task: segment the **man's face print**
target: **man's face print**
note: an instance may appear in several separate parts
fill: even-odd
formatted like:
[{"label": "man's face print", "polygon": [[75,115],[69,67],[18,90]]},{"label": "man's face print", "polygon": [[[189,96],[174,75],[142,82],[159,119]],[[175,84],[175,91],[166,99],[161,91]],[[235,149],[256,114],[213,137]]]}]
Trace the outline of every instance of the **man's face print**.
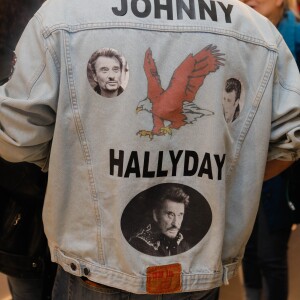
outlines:
[{"label": "man's face print", "polygon": [[224,91],[223,98],[223,107],[225,119],[227,123],[230,123],[232,120],[237,106],[239,102],[238,103],[238,98],[236,101],[236,91],[232,90],[234,91],[228,92]]},{"label": "man's face print", "polygon": [[129,67],[126,58],[118,50],[111,48],[100,48],[92,53],[87,63],[87,78],[90,85],[96,94],[102,96],[98,99],[104,100],[103,97],[109,99],[115,98],[123,94],[126,88],[129,81]]},{"label": "man's face print", "polygon": [[157,209],[153,210],[153,217],[154,219],[161,231],[161,233],[170,238],[175,238],[180,230],[184,215],[185,209],[185,207],[183,203],[178,203],[167,199],[167,200],[164,201],[163,206],[159,209]]},{"label": "man's face print", "polygon": [[[189,186],[177,183],[162,183],[150,187],[136,194],[128,203],[124,209],[120,223],[122,232],[124,237],[128,242],[129,246],[144,254],[159,257],[177,255],[187,251],[200,243],[203,238],[208,232],[211,226],[212,220],[212,211],[209,203],[200,192]],[[180,190],[190,198],[181,201],[180,195],[183,196]],[[169,250],[163,247],[171,247],[173,252],[163,250]],[[173,191],[175,194],[171,197]]]},{"label": "man's face print", "polygon": [[116,92],[120,86],[121,82],[121,72],[120,63],[117,58],[113,57],[109,57],[101,56],[97,58],[95,65],[95,74],[93,75],[94,79],[98,84],[102,92],[103,93],[110,94]]}]

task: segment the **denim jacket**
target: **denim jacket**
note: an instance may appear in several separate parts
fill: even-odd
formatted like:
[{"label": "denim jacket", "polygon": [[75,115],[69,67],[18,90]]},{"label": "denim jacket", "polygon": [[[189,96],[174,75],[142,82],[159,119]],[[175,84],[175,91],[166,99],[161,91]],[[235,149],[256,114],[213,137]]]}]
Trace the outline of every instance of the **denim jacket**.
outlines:
[{"label": "denim jacket", "polygon": [[[267,159],[298,160],[300,141],[299,137],[300,83],[299,72],[292,56],[281,36],[272,24],[239,1],[173,0],[101,0],[47,0],[28,25],[16,49],[17,61],[12,79],[0,89],[0,154],[7,160],[32,162],[49,171],[48,184],[43,213],[45,229],[53,260],[74,275],[87,277],[92,281],[136,293],[168,293],[210,289],[225,283],[236,273],[255,219]],[[146,225],[156,221],[163,233],[164,226],[155,214],[157,202],[170,189],[178,189],[189,198],[185,206],[180,231],[188,247],[171,255],[157,256],[139,251],[129,241],[140,233]],[[97,51],[108,49],[119,54],[117,62],[121,79],[116,80],[112,74],[106,88],[118,87],[118,95],[110,99],[96,92],[95,85],[100,84],[93,71],[92,57]],[[171,209],[165,216],[166,222],[176,214]],[[151,237],[143,239],[155,250]],[[228,88],[233,85],[238,87],[234,90]]]}]

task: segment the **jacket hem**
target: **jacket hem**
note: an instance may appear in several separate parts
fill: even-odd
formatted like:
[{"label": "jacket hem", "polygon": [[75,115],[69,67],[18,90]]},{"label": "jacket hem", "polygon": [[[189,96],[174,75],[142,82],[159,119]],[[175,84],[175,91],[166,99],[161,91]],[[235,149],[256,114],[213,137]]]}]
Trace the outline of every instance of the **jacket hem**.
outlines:
[{"label": "jacket hem", "polygon": [[[84,260],[75,258],[66,254],[56,247],[51,249],[52,260],[60,265],[66,272],[79,277],[85,276],[91,281],[136,294],[147,294],[146,289],[146,284],[147,278],[145,275],[135,276],[124,273],[120,271],[111,269],[105,266],[96,266],[93,264]],[[233,263],[223,265],[222,269],[211,273],[193,274],[181,274],[182,288],[180,292],[189,292],[207,290],[215,288],[225,284],[229,284],[230,279],[237,274],[237,271],[240,264],[240,260]],[[88,270],[88,276],[86,271],[86,270]]]}]

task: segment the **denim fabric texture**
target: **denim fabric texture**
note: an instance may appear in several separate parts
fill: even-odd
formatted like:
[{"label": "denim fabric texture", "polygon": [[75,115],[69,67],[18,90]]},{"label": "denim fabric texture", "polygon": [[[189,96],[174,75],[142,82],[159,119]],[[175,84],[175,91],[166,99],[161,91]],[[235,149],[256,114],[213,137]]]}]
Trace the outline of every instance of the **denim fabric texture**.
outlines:
[{"label": "denim fabric texture", "polygon": [[[296,63],[278,31],[270,22],[239,1],[233,0],[216,1],[102,0],[47,0],[28,25],[16,49],[17,61],[13,76],[0,90],[0,155],[11,161],[30,161],[49,171],[48,183],[43,213],[43,219],[52,259],[70,274],[135,294],[147,294],[154,290],[161,294],[171,291],[188,292],[210,290],[225,284],[236,274],[242,259],[246,242],[250,235],[258,207],[266,159],[296,160],[300,153],[299,123],[300,101],[300,77]],[[153,250],[159,249],[161,241],[141,228],[157,220],[155,204],[169,187],[179,187],[189,196],[189,204],[184,207],[183,220],[175,242],[186,242],[183,252],[160,256],[138,250],[130,243],[133,236],[141,239]],[[121,54],[116,73],[121,70],[123,78],[113,79],[108,83],[110,89],[122,83],[122,92],[111,99],[95,92],[95,83],[100,84],[92,63],[93,54],[102,49],[112,49]],[[240,108],[231,109],[234,118],[225,118],[225,95],[227,83],[233,79],[241,88],[234,92]]]},{"label": "denim fabric texture", "polygon": [[56,281],[53,289],[52,298],[54,300],[99,300],[97,299],[106,300],[218,300],[219,288],[207,291],[197,292],[182,293],[159,295],[142,295],[134,294],[106,286],[102,286],[94,287],[87,284],[79,277],[77,277],[66,272],[60,267],[58,269]]},{"label": "denim fabric texture", "polygon": [[[292,211],[288,205],[287,192],[287,186],[290,176],[289,170],[263,183],[261,198],[261,202],[253,231],[247,244],[243,261],[244,281],[246,291],[249,295],[249,289],[261,293],[264,288],[267,299],[274,300],[284,300],[288,298],[288,263],[287,259],[288,243],[293,222]],[[296,21],[296,17],[292,11],[285,11],[283,17],[278,26],[278,29],[292,53],[296,61],[299,69],[300,67],[300,23]],[[249,300],[253,298],[249,296]],[[256,295],[253,299],[257,299]]]}]

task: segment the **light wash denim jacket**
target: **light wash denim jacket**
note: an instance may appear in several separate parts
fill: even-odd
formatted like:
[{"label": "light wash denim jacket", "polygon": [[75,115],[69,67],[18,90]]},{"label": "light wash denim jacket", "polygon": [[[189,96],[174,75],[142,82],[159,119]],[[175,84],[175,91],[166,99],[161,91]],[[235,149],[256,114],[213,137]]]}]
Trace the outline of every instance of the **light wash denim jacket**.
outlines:
[{"label": "light wash denim jacket", "polygon": [[[0,154],[7,160],[32,162],[50,171],[43,215],[46,232],[53,260],[74,275],[87,277],[93,281],[135,293],[167,293],[203,290],[213,288],[227,282],[237,271],[255,218],[267,159],[296,160],[299,155],[299,140],[300,81],[298,69],[280,34],[272,24],[239,1],[153,0],[47,0],[28,25],[16,49],[17,59],[14,72],[9,82],[0,89]],[[110,75],[110,88],[122,85],[118,96],[111,98],[104,97],[94,90],[96,81],[90,60],[94,52],[109,48],[117,53],[120,79]],[[177,218],[177,211],[171,209],[161,218],[154,214],[158,199],[172,187],[178,188],[189,196],[189,204],[184,207],[183,221],[175,226],[172,218]],[[162,243],[161,237],[172,240],[175,231],[178,248],[170,255],[155,255]],[[144,244],[144,251],[134,245],[133,238]],[[151,224],[159,228],[162,234],[153,231]],[[228,90],[231,85],[239,86],[236,91]],[[232,95],[238,101],[230,106]],[[164,228],[172,233],[164,235]]]}]

